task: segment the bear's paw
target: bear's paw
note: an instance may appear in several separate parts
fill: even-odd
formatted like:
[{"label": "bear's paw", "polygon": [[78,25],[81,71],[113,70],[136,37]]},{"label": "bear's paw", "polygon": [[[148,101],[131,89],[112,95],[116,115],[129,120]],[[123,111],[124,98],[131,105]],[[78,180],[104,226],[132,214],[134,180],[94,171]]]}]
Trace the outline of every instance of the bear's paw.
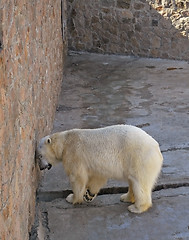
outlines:
[{"label": "bear's paw", "polygon": [[97,195],[98,194],[92,194],[87,188],[87,190],[84,196],[83,197],[84,201],[87,202],[92,202],[95,198]]},{"label": "bear's paw", "polygon": [[69,194],[66,199],[67,202],[69,203],[73,203],[73,194]]}]

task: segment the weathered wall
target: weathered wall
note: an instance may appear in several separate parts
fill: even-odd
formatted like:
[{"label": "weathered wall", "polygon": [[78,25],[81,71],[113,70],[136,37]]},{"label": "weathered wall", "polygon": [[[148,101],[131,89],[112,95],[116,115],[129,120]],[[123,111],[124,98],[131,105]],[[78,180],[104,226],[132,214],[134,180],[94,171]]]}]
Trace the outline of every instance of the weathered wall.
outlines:
[{"label": "weathered wall", "polygon": [[[58,95],[62,79],[63,63],[63,49],[66,53],[66,38],[62,39],[61,8],[61,0],[34,0],[30,1],[24,0],[1,0],[0,7],[0,240],[27,240],[35,212],[35,193],[38,179],[39,171],[34,159],[36,142],[39,138],[50,132],[52,125]],[[65,7],[65,2],[62,2],[63,11]],[[64,26],[64,35],[66,30],[66,26]]]},{"label": "weathered wall", "polygon": [[148,57],[155,57],[175,59],[189,59],[189,0],[137,0],[139,1],[132,0],[68,0],[68,25],[69,31],[68,35],[69,49],[74,50],[95,52],[104,53],[117,53]]}]

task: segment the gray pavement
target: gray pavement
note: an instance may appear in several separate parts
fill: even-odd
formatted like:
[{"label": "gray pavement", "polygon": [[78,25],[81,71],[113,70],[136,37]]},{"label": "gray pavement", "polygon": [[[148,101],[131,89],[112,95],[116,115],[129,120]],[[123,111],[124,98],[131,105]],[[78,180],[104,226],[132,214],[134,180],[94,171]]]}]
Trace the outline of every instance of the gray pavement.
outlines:
[{"label": "gray pavement", "polygon": [[68,57],[62,89],[55,119],[53,132],[74,128],[93,128],[122,123],[134,125],[140,127],[155,138],[159,142],[164,158],[162,172],[153,195],[153,207],[147,212],[140,215],[130,214],[127,209],[128,204],[119,202],[120,193],[126,191],[127,183],[110,180],[93,203],[73,206],[65,202],[65,197],[70,191],[69,182],[61,164],[46,172],[38,192],[39,209],[38,214],[39,219],[38,234],[39,239],[61,240],[65,239],[146,239],[150,240],[189,239],[189,66],[188,62],[156,59],[149,59],[110,55],[84,54],[72,54]]},{"label": "gray pavement", "polygon": [[106,195],[99,196],[94,203],[74,207],[63,200],[59,199],[49,203],[42,204],[41,208],[43,211],[48,213],[48,219],[49,235],[51,240],[66,239],[73,240],[78,239],[76,240],[116,239],[118,240],[127,239],[131,240],[136,239],[148,240],[189,239],[189,209],[188,205],[189,201],[189,188],[177,188],[179,189],[162,190],[157,193],[154,193],[153,198],[154,202],[153,207],[148,212],[138,215],[128,212],[127,208],[128,204],[119,202],[120,194]]}]

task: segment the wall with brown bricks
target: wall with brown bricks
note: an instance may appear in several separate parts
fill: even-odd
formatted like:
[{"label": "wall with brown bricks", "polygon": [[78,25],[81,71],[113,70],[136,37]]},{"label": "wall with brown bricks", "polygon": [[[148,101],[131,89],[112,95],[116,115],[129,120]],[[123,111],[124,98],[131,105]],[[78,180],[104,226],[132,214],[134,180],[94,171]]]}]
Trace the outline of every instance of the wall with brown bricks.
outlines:
[{"label": "wall with brown bricks", "polygon": [[35,211],[35,194],[38,181],[39,172],[37,164],[35,162],[35,149],[37,140],[51,131],[52,125],[58,96],[62,79],[63,63],[63,52],[66,53],[66,20],[61,18],[61,8],[64,14],[66,4],[64,0],[35,0],[31,1],[21,0],[1,0],[0,9],[0,240],[24,240],[28,239],[30,229],[33,222]]},{"label": "wall with brown bricks", "polygon": [[132,0],[67,0],[68,4],[68,26],[69,30],[68,35],[68,42],[70,50],[88,51],[92,52],[124,54],[129,55],[149,57],[155,57],[175,59],[189,59],[189,0]]}]

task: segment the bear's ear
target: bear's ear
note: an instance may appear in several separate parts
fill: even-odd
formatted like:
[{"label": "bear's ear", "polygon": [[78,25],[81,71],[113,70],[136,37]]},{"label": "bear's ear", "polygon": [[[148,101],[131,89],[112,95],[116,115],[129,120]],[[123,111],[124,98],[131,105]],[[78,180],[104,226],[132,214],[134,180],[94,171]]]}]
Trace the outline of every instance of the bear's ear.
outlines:
[{"label": "bear's ear", "polygon": [[48,144],[51,144],[51,138],[49,136],[46,140],[47,145]]}]

